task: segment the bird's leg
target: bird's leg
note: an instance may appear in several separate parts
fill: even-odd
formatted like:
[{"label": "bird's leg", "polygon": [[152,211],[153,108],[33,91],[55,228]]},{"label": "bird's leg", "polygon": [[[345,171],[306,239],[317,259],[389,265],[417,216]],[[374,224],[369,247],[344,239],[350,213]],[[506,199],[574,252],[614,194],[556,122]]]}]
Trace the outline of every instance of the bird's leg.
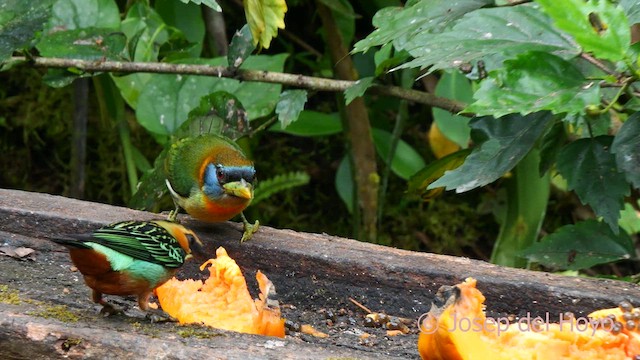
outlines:
[{"label": "bird's leg", "polygon": [[168,179],[165,179],[165,183],[169,192],[170,192],[175,208],[175,210],[170,211],[168,218],[168,221],[179,223],[177,219],[178,214],[180,209],[180,207],[176,199],[176,198],[180,196],[174,191]]},{"label": "bird's leg", "polygon": [[253,234],[257,232],[259,228],[259,222],[257,219],[254,224],[249,223],[244,214],[242,212],[240,213],[243,224],[244,231],[242,237],[240,241],[241,243],[250,240],[253,236]]},{"label": "bird's leg", "polygon": [[102,293],[99,292],[95,290],[93,290],[92,297],[93,301],[103,306],[104,307],[100,310],[100,314],[104,315],[105,317],[113,315],[122,314],[123,312],[122,310],[105,301],[102,297]]},{"label": "bird's leg", "polygon": [[179,207],[175,201],[174,199],[174,203],[176,207],[174,210],[171,210],[168,216],[168,221],[173,222],[179,223],[178,219],[177,221],[177,216],[179,212]]},{"label": "bird's leg", "polygon": [[146,313],[145,317],[153,323],[164,322],[176,322],[177,320],[165,312],[159,309],[157,303],[150,303],[149,299],[152,293],[151,290],[147,292],[143,293],[138,296],[138,302],[140,309]]}]

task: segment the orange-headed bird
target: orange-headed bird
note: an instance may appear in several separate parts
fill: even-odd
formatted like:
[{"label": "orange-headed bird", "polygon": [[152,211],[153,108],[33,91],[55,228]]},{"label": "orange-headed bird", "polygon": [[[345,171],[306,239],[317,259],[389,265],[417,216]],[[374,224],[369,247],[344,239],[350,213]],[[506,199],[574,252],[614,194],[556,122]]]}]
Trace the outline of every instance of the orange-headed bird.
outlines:
[{"label": "orange-headed bird", "polygon": [[168,281],[191,255],[192,249],[196,251],[200,250],[202,243],[194,232],[177,223],[157,220],[159,221],[125,221],[107,225],[89,234],[67,235],[63,238],[50,239],[68,248],[72,262],[83,275],[86,283],[93,291],[93,301],[104,306],[100,313],[112,314],[118,311],[102,298],[102,294],[119,295],[137,295],[140,309],[147,312],[150,306],[155,309],[155,304],[149,304],[149,298],[155,288]]},{"label": "orange-headed bird", "polygon": [[175,220],[179,208],[183,208],[188,214],[197,219],[209,222],[219,222],[228,220],[241,213],[245,229],[242,241],[248,240],[257,229],[259,223],[252,225],[247,222],[242,212],[250,203],[253,198],[253,184],[255,177],[255,171],[252,161],[245,156],[240,147],[230,140],[222,136],[211,134],[205,134],[195,137],[189,137],[181,140],[172,145],[165,160],[166,185],[176,205],[176,210],[170,216],[170,220]]}]

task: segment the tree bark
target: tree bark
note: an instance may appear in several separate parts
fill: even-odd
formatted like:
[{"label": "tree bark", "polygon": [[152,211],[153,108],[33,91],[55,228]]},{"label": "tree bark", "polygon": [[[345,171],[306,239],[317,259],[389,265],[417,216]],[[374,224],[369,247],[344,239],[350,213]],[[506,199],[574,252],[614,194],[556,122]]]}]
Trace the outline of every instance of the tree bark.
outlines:
[{"label": "tree bark", "polygon": [[[376,161],[375,152],[367,109],[363,97],[358,97],[344,108],[343,119],[345,130],[349,143],[353,161],[351,166],[358,201],[354,205],[354,212],[357,207],[359,216],[355,216],[355,221],[359,221],[357,238],[371,242],[375,242],[377,237],[377,219],[379,178]],[[335,65],[334,74],[338,79],[354,81],[360,79],[334,19],[332,11],[321,2],[317,1],[318,11],[323,24],[332,61]]]}]

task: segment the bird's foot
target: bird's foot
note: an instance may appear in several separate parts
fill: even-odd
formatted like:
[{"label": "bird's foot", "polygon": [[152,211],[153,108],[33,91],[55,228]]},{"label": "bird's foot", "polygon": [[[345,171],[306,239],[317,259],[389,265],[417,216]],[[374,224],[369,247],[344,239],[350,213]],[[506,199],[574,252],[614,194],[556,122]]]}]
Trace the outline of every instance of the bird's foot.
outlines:
[{"label": "bird's foot", "polygon": [[145,317],[148,320],[152,323],[175,322],[177,322],[177,319],[176,319],[165,312],[161,310],[156,308],[157,309],[151,309],[147,310]]},{"label": "bird's foot", "polygon": [[242,243],[251,239],[252,239],[253,235],[254,234],[258,231],[260,223],[257,219],[254,224],[249,223],[244,215],[244,214],[241,213],[241,215],[243,223],[243,227],[244,231],[242,237],[240,241]]},{"label": "bird's foot", "polygon": [[100,309],[100,314],[104,316],[105,317],[107,317],[115,315],[120,315],[125,313],[122,309],[118,308],[111,304],[104,302],[102,304],[103,306],[101,310]]},{"label": "bird's foot", "polygon": [[168,221],[176,223],[180,223],[179,222],[177,218],[179,211],[180,210],[176,208],[176,209],[170,211],[168,217]]}]

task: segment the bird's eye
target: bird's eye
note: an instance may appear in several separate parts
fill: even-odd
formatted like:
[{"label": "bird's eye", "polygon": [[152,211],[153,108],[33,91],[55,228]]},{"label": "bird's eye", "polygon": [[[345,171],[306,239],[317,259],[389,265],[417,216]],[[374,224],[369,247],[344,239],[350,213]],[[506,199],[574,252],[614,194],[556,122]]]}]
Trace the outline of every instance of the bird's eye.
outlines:
[{"label": "bird's eye", "polygon": [[226,183],[226,173],[224,167],[221,165],[216,165],[216,175],[219,183],[222,184]]},{"label": "bird's eye", "polygon": [[188,241],[188,243],[190,246],[191,247],[198,243],[197,242],[196,237],[192,234],[187,234],[189,233],[185,234],[185,235]]}]

